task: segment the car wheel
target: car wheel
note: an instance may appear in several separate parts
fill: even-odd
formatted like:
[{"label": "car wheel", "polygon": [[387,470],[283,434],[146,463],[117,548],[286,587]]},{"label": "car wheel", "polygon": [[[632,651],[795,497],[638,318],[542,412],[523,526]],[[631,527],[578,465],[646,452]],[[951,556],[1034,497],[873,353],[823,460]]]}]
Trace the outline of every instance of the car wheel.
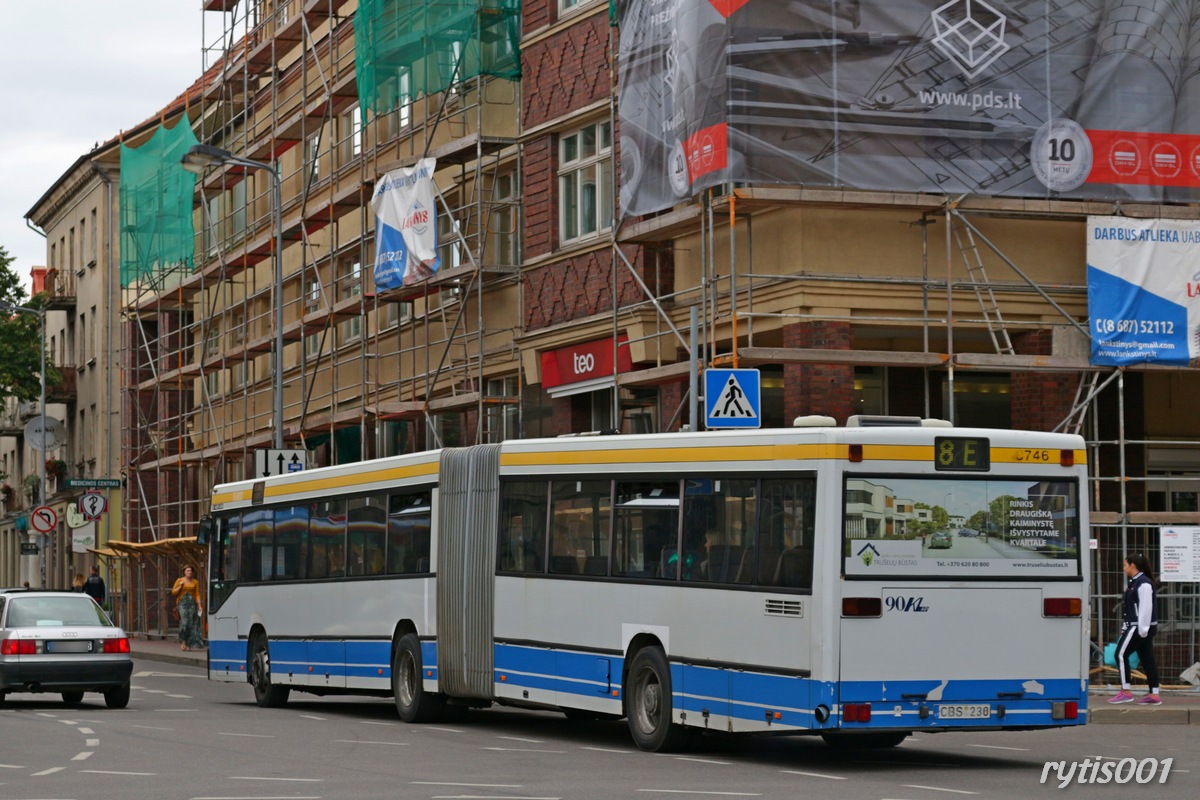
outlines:
[{"label": "car wheel", "polygon": [[887,731],[889,732],[859,733],[834,732],[822,733],[822,738],[827,745],[835,749],[848,751],[864,749],[879,749],[895,747],[902,743],[911,733],[907,731]]},{"label": "car wheel", "polygon": [[286,704],[290,694],[290,688],[285,686],[273,685],[271,681],[270,655],[268,641],[264,634],[258,633],[253,638],[251,644],[251,676],[256,702],[262,708],[278,708]]},{"label": "car wheel", "polygon": [[624,690],[626,714],[632,737],[640,749],[653,752],[667,752],[679,749],[687,742],[688,734],[685,728],[672,722],[672,692],[669,665],[663,651],[657,647],[645,647],[636,654],[629,668]]},{"label": "car wheel", "polygon": [[117,709],[122,709],[128,706],[130,695],[130,684],[127,683],[121,686],[109,689],[104,692],[105,701],[108,708]]},{"label": "car wheel", "polygon": [[401,638],[393,654],[392,675],[392,685],[395,703],[400,718],[406,723],[418,723],[434,721],[440,717],[445,707],[444,697],[424,690],[423,683],[423,670],[419,638],[413,633],[408,633]]},{"label": "car wheel", "polygon": [[69,692],[62,692],[61,696],[65,704],[70,705],[76,705],[82,702],[85,693],[81,691],[71,691]]}]

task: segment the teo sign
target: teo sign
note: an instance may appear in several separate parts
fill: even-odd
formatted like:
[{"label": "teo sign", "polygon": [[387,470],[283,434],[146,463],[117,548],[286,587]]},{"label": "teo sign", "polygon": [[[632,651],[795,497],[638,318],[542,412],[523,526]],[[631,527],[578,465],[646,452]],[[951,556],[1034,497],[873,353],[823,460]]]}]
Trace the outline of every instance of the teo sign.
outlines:
[{"label": "teo sign", "polygon": [[[614,350],[612,339],[602,339],[542,353],[541,358],[543,388],[548,389],[559,386],[610,377],[614,374],[613,362]],[[632,370],[632,361],[628,345],[628,336],[623,334],[618,337],[617,358],[617,372],[627,372]]]}]

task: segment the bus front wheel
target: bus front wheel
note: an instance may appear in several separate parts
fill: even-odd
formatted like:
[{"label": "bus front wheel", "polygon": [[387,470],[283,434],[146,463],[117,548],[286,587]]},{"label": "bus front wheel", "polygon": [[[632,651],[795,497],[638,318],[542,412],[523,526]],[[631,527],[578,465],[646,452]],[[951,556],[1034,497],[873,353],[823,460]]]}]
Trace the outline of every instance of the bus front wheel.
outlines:
[{"label": "bus front wheel", "polygon": [[850,733],[840,732],[821,733],[823,739],[828,746],[840,750],[879,749],[895,747],[901,744],[909,735],[909,731],[888,731],[884,732]]},{"label": "bus front wheel", "polygon": [[403,722],[414,723],[430,722],[439,718],[444,708],[444,697],[425,691],[423,687],[423,670],[419,637],[412,633],[402,636],[393,654],[392,675],[392,687],[398,713]]},{"label": "bus front wheel", "polygon": [[286,704],[290,694],[290,687],[271,684],[271,673],[269,646],[265,635],[260,632],[253,637],[251,645],[251,679],[254,690],[256,703],[262,708],[278,708]]},{"label": "bus front wheel", "polygon": [[663,651],[657,647],[645,647],[635,655],[630,665],[625,687],[626,714],[633,739],[640,749],[653,752],[667,752],[679,749],[685,744],[688,734],[685,728],[672,722],[672,694],[669,664]]}]

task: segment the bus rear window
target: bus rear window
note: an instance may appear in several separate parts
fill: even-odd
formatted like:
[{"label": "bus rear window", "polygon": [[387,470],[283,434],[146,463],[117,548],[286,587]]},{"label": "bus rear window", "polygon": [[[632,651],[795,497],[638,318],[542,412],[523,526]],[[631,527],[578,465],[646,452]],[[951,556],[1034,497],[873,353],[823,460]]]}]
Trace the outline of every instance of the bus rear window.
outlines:
[{"label": "bus rear window", "polygon": [[1080,576],[1079,558],[1080,526],[1077,483],[1073,480],[943,478],[926,476],[919,479],[884,476],[855,476],[846,478],[844,496],[844,572],[847,577],[960,578],[964,577],[1074,579]]}]

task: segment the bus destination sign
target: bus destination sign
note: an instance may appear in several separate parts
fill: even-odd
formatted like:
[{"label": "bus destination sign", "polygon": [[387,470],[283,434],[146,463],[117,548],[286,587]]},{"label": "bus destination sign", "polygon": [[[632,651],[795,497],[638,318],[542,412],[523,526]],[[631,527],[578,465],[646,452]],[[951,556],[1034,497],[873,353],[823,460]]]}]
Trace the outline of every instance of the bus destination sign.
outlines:
[{"label": "bus destination sign", "polygon": [[935,437],[934,454],[934,466],[937,471],[988,471],[990,467],[990,441],[986,438],[960,437]]}]

